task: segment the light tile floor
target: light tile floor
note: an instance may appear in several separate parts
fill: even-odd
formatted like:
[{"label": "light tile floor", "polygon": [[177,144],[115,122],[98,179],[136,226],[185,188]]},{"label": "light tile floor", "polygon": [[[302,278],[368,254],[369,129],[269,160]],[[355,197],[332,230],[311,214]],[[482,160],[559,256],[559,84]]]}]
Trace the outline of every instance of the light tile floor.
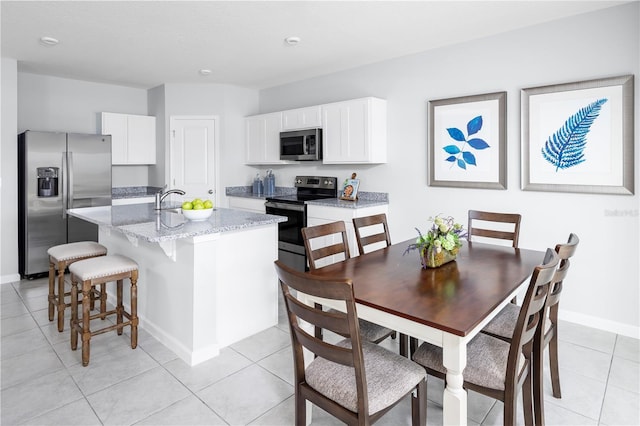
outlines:
[{"label": "light tile floor", "polygon": [[[55,322],[49,323],[47,315],[47,287],[46,278],[0,285],[1,357],[1,425],[292,425],[294,416],[291,351],[285,316],[281,316],[278,325],[222,350],[219,357],[194,367],[189,366],[141,328],[138,349],[131,350],[128,335],[104,334],[92,338],[90,366],[83,368],[80,363],[80,351],[70,351],[68,325],[63,333],[58,333]],[[560,346],[562,399],[552,398],[547,373],[545,388],[546,425],[640,425],[640,345],[638,340],[565,322],[561,326],[561,342]],[[502,404],[470,391],[468,398],[468,424],[502,425]],[[442,425],[442,382],[428,377],[428,425]],[[410,401],[404,401],[378,422],[382,425],[410,425]],[[313,425],[332,425],[340,423],[319,409],[313,408]],[[397,342],[389,340],[383,344],[397,352]]]}]

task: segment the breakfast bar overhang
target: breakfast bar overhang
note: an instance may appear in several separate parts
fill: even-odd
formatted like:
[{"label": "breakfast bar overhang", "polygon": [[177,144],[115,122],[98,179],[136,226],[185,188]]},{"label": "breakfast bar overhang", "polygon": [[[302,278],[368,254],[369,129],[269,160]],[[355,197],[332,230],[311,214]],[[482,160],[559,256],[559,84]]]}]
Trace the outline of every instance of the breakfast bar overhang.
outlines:
[{"label": "breakfast bar overhang", "polygon": [[[201,221],[187,221],[178,209],[155,211],[152,204],[80,208],[68,210],[71,215],[99,225],[99,242],[108,248],[108,254],[120,254],[130,257],[138,263],[140,274],[138,284],[138,312],[143,328],[190,365],[195,365],[217,356],[220,349],[277,324],[278,310],[278,287],[273,262],[277,257],[277,224],[287,218],[237,210],[216,208],[208,219]],[[125,306],[130,302],[125,296]]]}]

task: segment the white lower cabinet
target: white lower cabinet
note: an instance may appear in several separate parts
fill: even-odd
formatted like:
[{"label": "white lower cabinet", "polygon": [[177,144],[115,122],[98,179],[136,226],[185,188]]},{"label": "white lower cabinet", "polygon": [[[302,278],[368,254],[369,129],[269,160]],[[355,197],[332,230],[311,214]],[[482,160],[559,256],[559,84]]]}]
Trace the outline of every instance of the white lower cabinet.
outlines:
[{"label": "white lower cabinet", "polygon": [[[349,248],[351,257],[359,256],[359,253],[352,219],[356,217],[363,217],[383,213],[387,214],[389,206],[385,205],[359,208],[347,208],[312,205],[307,205],[307,226],[314,226],[339,221],[344,221],[347,234]],[[323,241],[323,245],[333,244],[338,242],[338,238],[334,236],[329,236]],[[336,256],[327,260],[327,265],[343,259]]]},{"label": "white lower cabinet", "polygon": [[258,199],[242,197],[237,197],[229,196],[229,208],[233,209],[237,209],[260,213],[265,214],[265,199]]},{"label": "white lower cabinet", "polygon": [[152,203],[155,201],[155,197],[151,196],[149,197],[142,197],[128,198],[124,198],[112,199],[112,205],[126,205],[135,204]]}]

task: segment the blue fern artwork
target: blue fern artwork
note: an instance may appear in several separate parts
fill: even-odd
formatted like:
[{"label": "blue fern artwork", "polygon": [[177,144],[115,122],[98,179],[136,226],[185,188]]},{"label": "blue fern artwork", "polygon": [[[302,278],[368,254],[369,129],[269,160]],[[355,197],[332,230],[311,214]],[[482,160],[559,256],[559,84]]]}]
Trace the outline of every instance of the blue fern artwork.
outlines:
[{"label": "blue fern artwork", "polygon": [[600,113],[602,105],[607,102],[607,98],[602,98],[580,109],[566,120],[563,126],[548,138],[542,150],[542,154],[545,160],[555,167],[556,173],[561,169],[565,169],[576,166],[581,163],[585,162],[584,152],[587,142],[587,137],[593,123],[598,117]]},{"label": "blue fern artwork", "polygon": [[448,135],[457,142],[461,142],[461,147],[456,144],[451,144],[443,147],[444,151],[450,154],[444,161],[450,162],[452,166],[456,165],[461,169],[466,170],[468,165],[476,166],[476,156],[469,148],[476,150],[483,150],[490,147],[486,141],[480,138],[469,138],[481,131],[483,124],[483,120],[482,116],[478,116],[471,119],[467,124],[467,137],[459,128],[447,128]]}]

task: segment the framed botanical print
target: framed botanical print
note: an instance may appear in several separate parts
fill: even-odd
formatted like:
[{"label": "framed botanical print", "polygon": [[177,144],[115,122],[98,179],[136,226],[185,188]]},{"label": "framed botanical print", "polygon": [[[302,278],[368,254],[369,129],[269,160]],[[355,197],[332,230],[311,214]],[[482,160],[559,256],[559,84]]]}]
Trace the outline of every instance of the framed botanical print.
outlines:
[{"label": "framed botanical print", "polygon": [[493,93],[429,101],[428,116],[428,154],[429,160],[428,185],[433,186],[496,189],[506,189],[506,92]]},{"label": "framed botanical print", "polygon": [[521,94],[522,190],[588,193],[634,194],[633,99],[633,75],[522,89]]}]

